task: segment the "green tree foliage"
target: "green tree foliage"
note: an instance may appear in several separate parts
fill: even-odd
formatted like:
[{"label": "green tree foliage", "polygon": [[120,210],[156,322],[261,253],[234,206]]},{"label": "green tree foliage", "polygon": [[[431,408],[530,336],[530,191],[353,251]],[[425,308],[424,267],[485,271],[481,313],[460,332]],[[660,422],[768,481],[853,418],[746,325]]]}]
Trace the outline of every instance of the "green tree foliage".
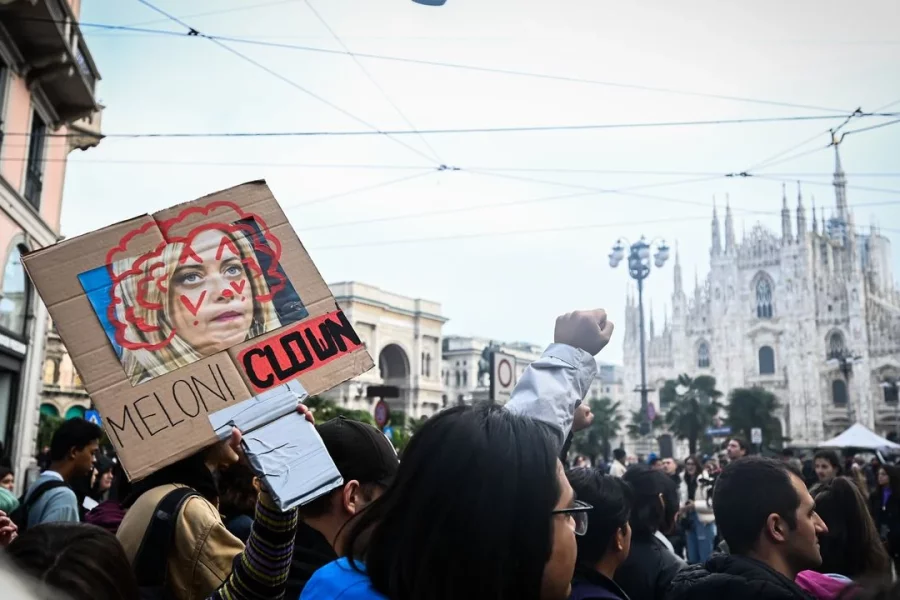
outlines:
[{"label": "green tree foliage", "polygon": [[573,447],[579,453],[589,457],[594,461],[601,453],[605,461],[609,461],[611,450],[611,440],[619,435],[623,419],[622,415],[618,413],[619,402],[613,402],[610,398],[605,397],[597,399],[593,399],[589,402],[594,418],[590,428],[575,435],[573,439]]},{"label": "green tree foliage", "polygon": [[770,392],[758,387],[752,388],[738,388],[732,391],[728,399],[727,412],[727,423],[732,429],[733,433],[740,435],[748,442],[751,438],[751,429],[759,427],[762,431],[764,445],[777,447],[781,446],[784,440],[780,422],[776,416],[781,406],[776,396]]},{"label": "green tree foliage", "polygon": [[312,396],[307,399],[305,403],[315,415],[316,421],[319,424],[340,416],[350,419],[370,424],[375,425],[374,417],[369,412],[362,410],[353,410],[338,406],[334,401],[318,396]]},{"label": "green tree foliage", "polygon": [[718,400],[723,394],[716,389],[716,381],[714,377],[708,376],[690,377],[686,374],[681,374],[677,381],[671,380],[663,387],[663,394],[674,394],[669,403],[665,421],[670,431],[676,438],[688,441],[690,454],[696,454],[698,442],[713,423],[714,419],[722,407]]},{"label": "green tree foliage", "polygon": [[45,447],[50,446],[53,435],[59,427],[64,421],[63,417],[49,415],[41,413],[39,419],[37,442],[39,450]]}]

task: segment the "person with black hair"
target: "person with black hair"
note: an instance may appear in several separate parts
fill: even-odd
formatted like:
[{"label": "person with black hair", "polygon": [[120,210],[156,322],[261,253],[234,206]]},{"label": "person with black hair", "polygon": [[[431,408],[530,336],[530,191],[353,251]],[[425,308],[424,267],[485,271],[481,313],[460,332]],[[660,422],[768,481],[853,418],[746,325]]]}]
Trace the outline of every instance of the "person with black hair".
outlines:
[{"label": "person with black hair", "polygon": [[630,555],[616,573],[615,581],[631,598],[652,600],[664,598],[667,588],[675,576],[685,565],[684,561],[675,554],[673,546],[666,536],[674,527],[679,508],[678,490],[672,479],[663,472],[646,465],[631,465],[622,479],[633,489],[633,507],[630,518],[632,541]]},{"label": "person with black hair", "polygon": [[821,449],[816,452],[814,456],[814,467],[818,482],[823,483],[829,482],[836,477],[842,475],[842,470],[839,458],[835,451],[826,449]]},{"label": "person with black hair", "polygon": [[118,461],[114,463],[112,474],[112,482],[106,499],[100,503],[86,514],[84,521],[102,528],[115,535],[126,513],[125,509],[122,505],[123,501],[130,495],[131,490],[130,483],[124,470]]},{"label": "person with black hair", "polygon": [[612,451],[614,459],[610,467],[609,474],[615,477],[623,477],[626,471],[625,461],[626,463],[626,451],[622,448],[617,448]]},{"label": "person with black hair", "polygon": [[122,600],[139,598],[139,591],[135,575],[121,546],[113,535],[103,529],[86,524],[57,522],[35,526],[16,539],[8,548],[8,554],[13,564],[43,584],[56,590],[61,596],[75,600]]},{"label": "person with black hair", "polygon": [[613,580],[616,571],[629,555],[632,534],[629,522],[633,500],[633,495],[629,484],[620,478],[610,475],[604,475],[592,468],[582,468],[569,471],[567,477],[578,499],[594,507],[588,513],[589,529],[584,535],[576,538],[578,553],[570,600],[628,600],[628,596]]},{"label": "person with black hair", "polygon": [[344,481],[343,485],[299,509],[300,521],[297,530],[295,549],[286,595],[291,598],[298,598],[307,582],[318,569],[335,560],[343,553],[348,521],[382,495],[397,473],[399,459],[395,450],[385,435],[374,426],[342,417],[337,417],[317,426],[318,433]]},{"label": "person with black hair", "polygon": [[881,539],[889,555],[893,561],[896,569],[900,574],[900,469],[893,465],[884,464],[879,466],[877,470],[877,486],[869,498],[869,507],[872,514]]},{"label": "person with black hair", "polygon": [[716,534],[713,511],[704,494],[701,466],[701,458],[695,455],[687,457],[681,481],[679,483],[679,495],[682,507],[681,512],[681,521],[684,532],[688,561],[693,564],[705,562],[712,553]]},{"label": "person with black hair", "polygon": [[20,526],[21,531],[43,523],[58,522],[80,522],[80,505],[71,485],[84,477],[89,477],[93,469],[96,452],[103,432],[97,425],[80,418],[73,418],[62,423],[52,437],[49,453],[51,462],[48,469],[43,472],[24,496],[20,510],[24,512]]},{"label": "person with black hair", "polygon": [[850,582],[870,582],[891,577],[891,561],[880,541],[877,530],[868,509],[866,500],[854,482],[847,477],[837,477],[827,482],[816,486],[810,491],[816,503],[816,511],[828,526],[828,532],[819,536],[822,563],[817,569],[799,573],[795,581],[805,590],[820,600],[834,600]]},{"label": "person with black hair", "polygon": [[693,565],[675,576],[667,600],[807,600],[811,597],[794,582],[799,572],[820,567],[822,560],[817,537],[828,533],[827,526],[815,511],[815,503],[801,477],[781,461],[759,457],[747,457],[731,463],[719,475],[714,492],[713,507],[718,529],[730,549],[731,555],[714,554],[704,565]]},{"label": "person with black hair", "polygon": [[613,328],[603,311],[574,312],[557,319],[553,345],[524,372],[507,405],[454,406],[428,419],[406,448],[395,479],[385,492],[351,521],[343,544],[346,556],[320,569],[304,588],[301,600],[402,600],[424,598],[431,600],[496,600],[502,598],[521,600],[566,600],[570,594],[577,553],[575,536],[587,532],[589,505],[577,502],[558,455],[573,426],[575,407],[584,397],[597,370],[594,355],[607,345]]},{"label": "person with black hair", "polygon": [[218,486],[220,491],[219,510],[227,530],[246,544],[251,532],[257,500],[261,487],[260,481],[247,464],[239,462],[220,472]]},{"label": "person with black hair", "polygon": [[749,449],[747,442],[742,438],[738,437],[734,437],[728,440],[726,447],[726,452],[729,462],[733,462],[747,456]]}]

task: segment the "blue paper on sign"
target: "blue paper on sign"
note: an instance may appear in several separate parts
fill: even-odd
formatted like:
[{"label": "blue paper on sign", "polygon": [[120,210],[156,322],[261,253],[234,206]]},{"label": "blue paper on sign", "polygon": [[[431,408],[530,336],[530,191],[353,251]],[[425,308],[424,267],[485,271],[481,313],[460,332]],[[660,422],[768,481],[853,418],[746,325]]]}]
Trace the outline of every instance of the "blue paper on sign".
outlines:
[{"label": "blue paper on sign", "polygon": [[314,426],[296,411],[297,403],[309,396],[298,381],[291,381],[248,400],[208,415],[219,440],[229,439],[233,426],[242,432],[242,445],[251,467],[259,477],[279,508],[285,510],[310,502],[343,484],[343,480]]}]

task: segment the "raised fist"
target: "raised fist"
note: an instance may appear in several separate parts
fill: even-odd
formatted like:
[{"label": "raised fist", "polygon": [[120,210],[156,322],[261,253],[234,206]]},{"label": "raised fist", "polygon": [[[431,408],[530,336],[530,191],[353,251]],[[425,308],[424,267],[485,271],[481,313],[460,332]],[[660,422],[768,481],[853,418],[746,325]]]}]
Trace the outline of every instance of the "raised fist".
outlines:
[{"label": "raised fist", "polygon": [[593,355],[598,354],[609,342],[613,332],[614,326],[612,322],[607,320],[606,312],[602,309],[587,311],[575,311],[558,317],[555,328],[554,341],[581,349]]}]

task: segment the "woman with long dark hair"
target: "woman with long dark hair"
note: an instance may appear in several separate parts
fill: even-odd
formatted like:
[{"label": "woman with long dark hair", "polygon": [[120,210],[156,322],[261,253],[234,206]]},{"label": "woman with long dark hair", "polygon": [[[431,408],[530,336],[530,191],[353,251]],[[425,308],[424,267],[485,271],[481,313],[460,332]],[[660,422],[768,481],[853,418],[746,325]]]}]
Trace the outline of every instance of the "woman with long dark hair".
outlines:
[{"label": "woman with long dark hair", "polygon": [[616,573],[615,580],[632,599],[661,600],[665,597],[670,583],[686,563],[674,553],[674,549],[665,535],[673,530],[679,509],[679,498],[675,482],[662,472],[645,465],[631,465],[623,478],[633,489],[634,499],[630,522],[632,533],[631,551],[629,557]]},{"label": "woman with long dark hair", "polygon": [[893,465],[881,465],[877,471],[877,486],[870,496],[869,501],[869,507],[874,519],[879,535],[895,565],[896,570],[900,573],[900,471]]},{"label": "woman with long dark hair", "polygon": [[797,584],[821,600],[830,600],[842,591],[850,581],[867,582],[891,578],[891,561],[882,545],[874,522],[869,512],[865,499],[855,483],[847,477],[836,477],[825,483],[816,485],[811,491],[816,504],[816,511],[828,527],[828,532],[819,536],[822,565],[814,571],[803,571],[796,578]]},{"label": "woman with long dark hair", "polygon": [[346,600],[409,600],[425,598],[432,600],[495,600],[502,597],[520,600],[565,600],[569,596],[576,557],[575,535],[586,530],[586,508],[577,504],[558,457],[558,448],[540,422],[490,404],[471,407],[454,407],[430,418],[406,447],[394,484],[351,524],[346,543],[350,555],[319,570],[305,587],[301,599],[312,600],[340,597]]}]

